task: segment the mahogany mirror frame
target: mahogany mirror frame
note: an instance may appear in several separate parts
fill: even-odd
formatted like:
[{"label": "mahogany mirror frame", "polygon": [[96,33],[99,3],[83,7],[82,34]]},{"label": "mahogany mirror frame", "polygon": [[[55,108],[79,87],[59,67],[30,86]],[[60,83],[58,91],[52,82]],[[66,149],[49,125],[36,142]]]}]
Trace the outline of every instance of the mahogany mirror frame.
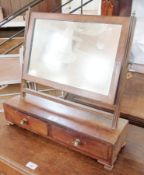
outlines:
[{"label": "mahogany mirror frame", "polygon": [[[34,12],[30,14],[30,15],[28,23],[28,27],[26,39],[25,49],[24,62],[22,78],[24,80],[34,82],[45,86],[49,86],[58,89],[77,95],[82,94],[80,95],[86,98],[90,98],[97,101],[110,105],[114,105],[115,101],[116,92],[117,92],[118,83],[122,65],[124,61],[125,57],[126,48],[128,35],[129,33],[130,19],[125,17],[112,17],[96,16],[92,16],[72,15],[59,14],[49,13],[40,13]],[[83,22],[90,22],[94,23],[94,22],[98,23],[109,24],[117,24],[122,25],[121,33],[119,41],[115,63],[112,76],[112,79],[108,96],[107,96],[93,92],[91,92],[66,85],[64,85],[44,79],[33,76],[28,74],[28,70],[30,57],[30,53],[32,46],[32,44],[35,22],[37,19],[58,20],[62,21]]]}]

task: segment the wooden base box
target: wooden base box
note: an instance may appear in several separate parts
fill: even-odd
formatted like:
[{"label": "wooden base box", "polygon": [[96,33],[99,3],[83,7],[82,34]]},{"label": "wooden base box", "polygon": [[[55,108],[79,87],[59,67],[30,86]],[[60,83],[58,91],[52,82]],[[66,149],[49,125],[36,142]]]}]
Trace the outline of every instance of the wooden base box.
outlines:
[{"label": "wooden base box", "polygon": [[[103,164],[106,169],[112,169],[114,163],[120,150],[125,144],[128,121],[124,119],[119,119],[119,123],[117,129],[113,130],[105,126],[107,121],[107,125],[110,125],[111,117],[110,119],[110,114],[103,112],[102,118],[98,115],[100,115],[99,111],[95,112],[85,111],[80,110],[82,109],[74,109],[74,107],[67,106],[56,102],[47,100],[32,95],[28,95],[24,98],[18,96],[11,99],[4,103],[4,108],[6,119],[11,123],[13,123],[25,129],[29,130],[45,137],[59,143],[64,145],[69,148],[82,153],[95,159],[99,162]],[[100,124],[97,119],[97,115],[100,120]]]}]

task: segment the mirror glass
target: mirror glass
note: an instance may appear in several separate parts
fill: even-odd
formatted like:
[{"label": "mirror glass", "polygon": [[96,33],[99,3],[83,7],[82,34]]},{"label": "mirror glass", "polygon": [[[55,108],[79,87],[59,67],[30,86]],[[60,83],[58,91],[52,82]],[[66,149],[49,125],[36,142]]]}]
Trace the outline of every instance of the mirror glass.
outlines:
[{"label": "mirror glass", "polygon": [[107,24],[91,22],[83,22],[62,21],[42,19],[36,19],[35,21],[33,37],[29,62],[28,73],[30,75],[57,83],[67,86],[81,89],[100,94],[108,96],[110,88],[114,69],[119,42],[122,26],[118,24]]}]

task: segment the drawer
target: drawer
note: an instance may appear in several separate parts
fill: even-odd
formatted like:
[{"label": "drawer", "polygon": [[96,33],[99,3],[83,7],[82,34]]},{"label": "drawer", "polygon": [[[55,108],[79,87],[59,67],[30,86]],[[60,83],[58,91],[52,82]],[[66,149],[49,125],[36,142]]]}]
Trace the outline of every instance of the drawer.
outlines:
[{"label": "drawer", "polygon": [[64,128],[63,128],[59,126],[52,125],[51,128],[51,135],[53,138],[54,139],[65,144],[69,147],[71,147],[80,151],[84,153],[84,152],[88,155],[92,156],[92,157],[106,161],[108,161],[110,154],[111,149],[111,145],[107,143],[103,142],[92,137],[87,136],[81,133],[79,133],[76,131],[71,130]]},{"label": "drawer", "polygon": [[32,117],[33,116],[26,115],[25,113],[18,111],[15,109],[7,105],[4,106],[5,111],[5,115],[7,120],[20,126],[21,127],[34,132],[41,135],[46,136],[48,135],[48,127],[46,123],[37,119]]}]

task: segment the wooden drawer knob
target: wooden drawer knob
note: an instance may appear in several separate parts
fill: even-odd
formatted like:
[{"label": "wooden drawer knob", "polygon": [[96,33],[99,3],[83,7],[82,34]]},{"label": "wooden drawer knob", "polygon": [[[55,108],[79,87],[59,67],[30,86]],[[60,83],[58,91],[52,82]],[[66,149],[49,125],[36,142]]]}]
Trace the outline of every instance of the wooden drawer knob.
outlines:
[{"label": "wooden drawer knob", "polygon": [[28,120],[25,118],[20,121],[20,125],[24,125],[28,124]]},{"label": "wooden drawer knob", "polygon": [[78,147],[81,143],[80,139],[75,139],[73,142],[73,146]]}]

